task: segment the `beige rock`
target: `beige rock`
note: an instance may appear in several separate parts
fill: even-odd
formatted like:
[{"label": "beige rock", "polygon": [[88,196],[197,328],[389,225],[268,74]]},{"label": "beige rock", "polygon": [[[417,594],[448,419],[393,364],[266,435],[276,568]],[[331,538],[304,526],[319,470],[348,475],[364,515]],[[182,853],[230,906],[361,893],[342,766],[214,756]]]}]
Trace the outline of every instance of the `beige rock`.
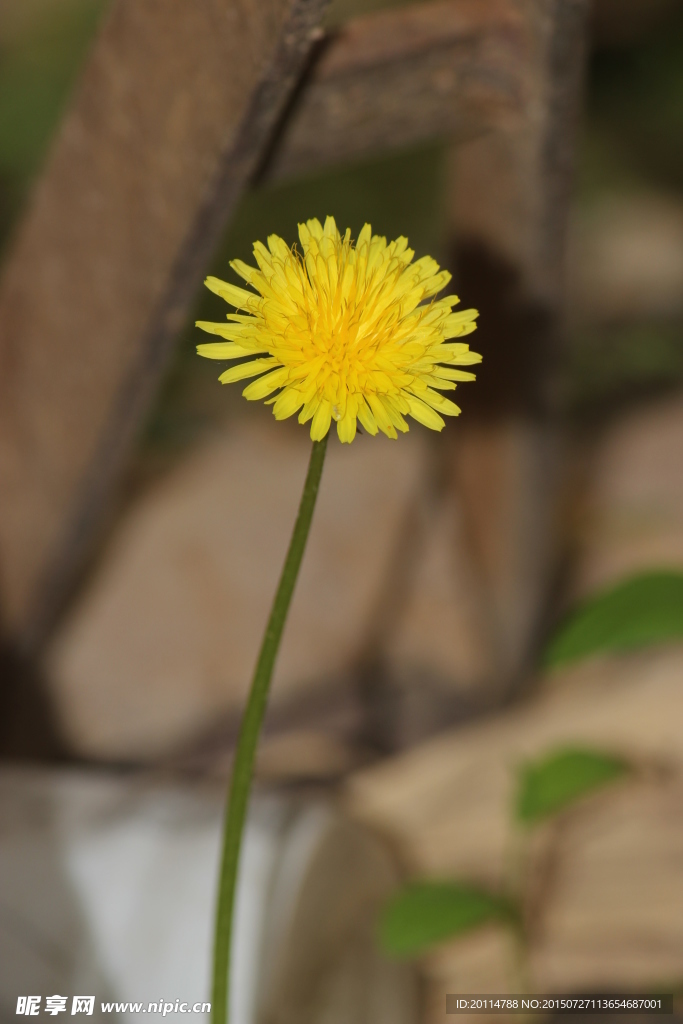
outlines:
[{"label": "beige rock", "polygon": [[357,763],[353,750],[337,739],[321,731],[306,730],[300,729],[270,737],[266,736],[260,741],[255,771],[259,781],[279,784],[303,779],[309,782],[313,780],[323,781],[332,780],[348,772]]},{"label": "beige rock", "polygon": [[[205,727],[221,712],[242,705],[295,517],[310,445],[304,431],[286,425],[241,423],[190,458],[144,496],[123,520],[94,578],[57,637],[46,659],[62,721],[75,749],[97,757],[151,757],[178,744]],[[364,645],[412,496],[419,487],[423,447],[418,430],[396,442],[362,436],[348,448],[331,441],[312,532],[275,673],[274,701],[348,671]]]},{"label": "beige rock", "polygon": [[535,953],[534,970],[549,991],[561,987],[598,989],[605,979],[622,989],[666,984],[679,977],[683,950],[683,885],[678,868],[683,859],[683,780],[680,774],[668,780],[640,782],[630,787],[620,787],[600,801],[600,813],[578,814],[557,852],[556,881],[549,895],[543,938]]},{"label": "beige rock", "polygon": [[576,574],[576,590],[583,595],[611,583],[630,573],[644,569],[683,567],[683,396],[679,395],[632,413],[614,425],[601,444],[596,457],[590,488],[591,495],[581,538],[580,556]]},{"label": "beige rock", "polygon": [[[536,856],[550,849],[555,860],[552,884],[543,896],[539,933],[533,948],[530,977],[539,990],[652,985],[677,976],[683,954],[683,876],[679,869],[683,848],[683,648],[672,648],[627,659],[598,660],[549,681],[538,700],[493,719],[444,735],[400,757],[354,775],[347,788],[347,803],[354,813],[394,839],[415,876],[466,878],[499,888],[506,879],[512,840],[511,811],[519,764],[561,746],[583,746],[611,751],[662,768],[615,786],[579,806],[558,834],[550,828]],[[515,987],[511,941],[494,930],[445,945],[426,960],[425,969],[434,993],[492,991]]]}]

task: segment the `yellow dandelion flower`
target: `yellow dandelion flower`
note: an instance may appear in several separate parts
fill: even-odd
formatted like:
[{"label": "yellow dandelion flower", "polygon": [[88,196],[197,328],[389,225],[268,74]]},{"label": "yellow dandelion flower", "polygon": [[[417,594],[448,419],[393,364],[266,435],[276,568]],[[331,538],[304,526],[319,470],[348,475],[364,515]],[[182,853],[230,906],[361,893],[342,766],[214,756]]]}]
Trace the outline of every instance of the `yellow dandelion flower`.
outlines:
[{"label": "yellow dandelion flower", "polygon": [[354,246],[348,228],[342,238],[333,217],[326,218],[324,228],[316,218],[298,226],[303,255],[275,235],[268,237],[268,248],[258,241],[253,247],[258,269],[236,260],[229,265],[255,290],[250,291],[209,276],[206,286],[242,312],[227,314],[228,324],[198,321],[196,326],[225,340],[197,346],[199,355],[220,360],[250,358],[225,371],[219,378],[222,384],[255,377],[242,394],[249,400],[267,399],[277,420],[297,414],[300,424],[311,420],[311,439],[322,440],[334,418],[341,442],[352,442],[358,421],[373,436],[379,430],[393,438],[409,429],[405,415],[436,431],[444,427],[443,415],[459,415],[460,408],[439,392],[456,388],[456,382],[473,380],[475,375],[459,368],[481,362],[481,357],[460,340],[475,329],[476,310],[451,311],[460,300],[454,295],[433,299],[452,277],[429,256],[413,262],[414,253],[403,236],[388,244],[385,238],[372,234],[370,224],[364,226]]}]

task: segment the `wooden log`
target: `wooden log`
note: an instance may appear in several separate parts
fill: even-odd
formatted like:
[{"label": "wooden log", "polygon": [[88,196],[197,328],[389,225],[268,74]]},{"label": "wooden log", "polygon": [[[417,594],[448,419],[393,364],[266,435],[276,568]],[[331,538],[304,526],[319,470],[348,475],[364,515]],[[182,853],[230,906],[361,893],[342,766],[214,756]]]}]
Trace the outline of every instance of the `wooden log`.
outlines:
[{"label": "wooden log", "polygon": [[524,84],[530,43],[522,13],[508,0],[437,0],[390,11],[383,11],[356,18],[328,38],[293,103],[273,153],[264,170],[264,177],[270,180],[306,174],[324,167],[442,137],[468,139],[521,114],[525,107]]},{"label": "wooden log", "polygon": [[[480,259],[495,263],[500,279],[495,293],[515,291],[517,298],[536,303],[538,320],[550,315],[555,325],[562,296],[568,204],[571,191],[585,43],[586,0],[512,0],[525,25],[528,58],[523,81],[524,115],[500,125],[501,130],[453,151],[452,214],[460,248],[484,250]],[[548,378],[530,359],[547,339],[545,321],[532,332],[531,351],[522,351],[523,365],[516,350],[508,355],[505,370],[514,374],[515,392],[507,402],[518,408],[548,404]],[[461,258],[461,275],[475,274]],[[483,378],[486,389],[494,387],[492,374]]]},{"label": "wooden log", "polygon": [[112,481],[148,403],[190,299],[229,214],[252,175],[317,37],[325,0],[116,0],[95,44],[48,165],[19,232],[0,290],[0,569],[3,629],[29,648],[41,639],[60,605],[106,503]]},{"label": "wooden log", "polygon": [[[41,641],[59,609],[100,520],[125,453],[148,404],[209,253],[242,190],[258,171],[270,179],[442,134],[468,135],[498,124],[512,137],[523,136],[542,146],[536,107],[544,101],[546,45],[535,38],[536,24],[524,0],[444,0],[358,19],[329,40],[283,120],[283,112],[310,52],[324,0],[204,1],[171,9],[155,0],[117,0],[93,53],[43,179],[20,232],[0,290],[0,589],[3,628],[29,649]],[[272,139],[278,119],[283,131]]]},{"label": "wooden log", "polygon": [[559,434],[565,240],[582,78],[586,0],[515,0],[514,6],[525,21],[530,58],[524,72],[525,114],[453,152],[451,172],[453,259],[459,290],[467,304],[482,308],[476,347],[485,355],[475,388],[466,395],[465,415],[454,431],[450,469],[458,483],[472,552],[479,565],[481,594],[485,594],[497,668],[495,683],[503,693],[524,677],[546,624],[549,601],[561,554],[558,511],[562,487],[563,446]]}]

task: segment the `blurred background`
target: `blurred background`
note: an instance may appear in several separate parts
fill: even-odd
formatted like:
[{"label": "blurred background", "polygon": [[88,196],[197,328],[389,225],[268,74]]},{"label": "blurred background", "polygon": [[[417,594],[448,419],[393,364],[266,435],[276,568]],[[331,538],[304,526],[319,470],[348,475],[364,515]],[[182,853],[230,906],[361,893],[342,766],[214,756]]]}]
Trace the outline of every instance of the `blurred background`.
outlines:
[{"label": "blurred background", "polygon": [[[444,1019],[444,993],[537,990],[679,989],[683,980],[683,719],[680,576],[683,567],[683,7],[675,0],[593,0],[587,26],[587,50],[566,241],[563,237],[561,323],[546,397],[509,398],[518,381],[507,369],[518,351],[523,374],[534,374],[535,351],[523,339],[536,330],[504,268],[483,270],[467,236],[467,171],[456,171],[460,152],[481,143],[441,140],[279,184],[258,184],[243,196],[206,271],[230,278],[229,259],[250,260],[253,241],[276,232],[293,244],[298,221],[332,214],[356,236],[365,221],[389,238],[407,235],[418,256],[430,253],[452,270],[464,304],[482,310],[472,347],[484,355],[478,383],[460,387],[463,416],[434,438],[417,425],[397,443],[361,437],[348,452],[332,444],[311,541],[281,655],[258,770],[258,798],[275,801],[256,823],[277,851],[286,847],[284,825],[323,805],[384,842],[391,863],[367,870],[367,897],[347,957],[305,1020]],[[196,834],[198,801],[217,819],[241,706],[295,510],[308,450],[305,430],[290,422],[275,425],[268,409],[217,383],[216,364],[197,358],[195,319],[222,319],[223,303],[201,289],[140,430],[89,555],[27,677],[7,665],[2,686],[6,707],[0,858],[19,874],[33,838],[73,828],[87,846],[112,835],[129,806],[132,837],[162,805],[158,864],[180,835]],[[107,6],[105,0],[4,0],[0,13],[0,251],[6,260]],[[494,913],[453,920],[400,947],[408,975],[371,973],[359,983],[358,951],[377,944],[370,924],[400,877],[517,892],[528,920],[520,973],[517,940]],[[575,608],[587,615],[612,587],[658,572],[673,596],[648,589],[605,613],[636,623],[662,601],[660,621],[641,630],[639,643],[613,637],[609,625],[551,670],[545,653]],[[562,762],[558,814],[539,813],[531,831],[514,812],[523,763],[553,764],[552,752],[572,749],[614,759],[614,786],[576,782],[583,762]],[[38,932],[48,918],[58,946],[62,918],[29,897],[26,879],[9,905]],[[329,30],[397,3],[335,0],[326,17]],[[108,994],[137,998],[125,970],[95,942]],[[326,895],[361,884],[323,854]],[[0,932],[29,983],[39,976],[7,921]],[[85,946],[99,913],[94,896],[88,922],[68,933]],[[290,923],[306,958],[319,940]],[[2,977],[3,1013],[15,1015],[7,993],[16,981]],[[200,875],[213,854],[187,853]],[[497,165],[491,161],[486,186],[497,192]],[[322,849],[332,825],[316,825]],[[519,845],[521,869],[508,875]],[[374,847],[357,862],[375,865]],[[25,684],[27,703],[12,694]],[[196,903],[208,913],[209,892]]]}]

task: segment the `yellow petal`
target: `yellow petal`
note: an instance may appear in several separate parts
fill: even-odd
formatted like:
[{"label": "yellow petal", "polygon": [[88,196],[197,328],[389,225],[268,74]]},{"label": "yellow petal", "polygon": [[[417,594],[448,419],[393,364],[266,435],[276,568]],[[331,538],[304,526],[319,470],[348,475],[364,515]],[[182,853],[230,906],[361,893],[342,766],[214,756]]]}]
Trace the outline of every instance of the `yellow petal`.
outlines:
[{"label": "yellow petal", "polygon": [[281,367],[253,382],[244,389],[242,393],[244,397],[250,400],[259,400],[265,398],[278,388],[284,385],[287,381],[289,374],[289,370],[285,367]]},{"label": "yellow petal", "polygon": [[382,395],[380,399],[385,407],[394,427],[402,432],[408,432],[409,427],[401,414],[401,410],[399,406],[403,405],[406,412],[409,410],[408,402],[404,403],[392,396],[386,395]]},{"label": "yellow petal", "polygon": [[337,423],[337,432],[339,439],[342,443],[351,443],[354,439],[356,432],[356,423],[357,421],[355,412],[352,408],[348,408],[345,414]]},{"label": "yellow petal", "polygon": [[409,395],[408,400],[410,408],[410,415],[416,420],[425,426],[436,431],[441,431],[445,425],[445,421],[431,408],[415,396]]},{"label": "yellow petal", "polygon": [[219,376],[219,381],[224,384],[232,383],[233,382],[255,376],[275,365],[277,361],[272,358],[262,358],[240,364],[227,370]]},{"label": "yellow petal", "polygon": [[482,355],[478,353],[470,351],[460,352],[455,352],[451,355],[449,350],[457,347],[446,344],[439,346],[437,359],[443,362],[447,362],[452,365],[473,365],[482,362]]},{"label": "yellow petal", "polygon": [[323,233],[327,237],[334,241],[338,241],[340,237],[334,217],[328,215],[326,218]]},{"label": "yellow petal", "polygon": [[478,328],[475,321],[457,324],[445,329],[444,338],[463,337],[472,333]]},{"label": "yellow petal", "polygon": [[247,349],[240,345],[233,342],[219,342],[217,343],[207,343],[196,346],[197,353],[205,358],[221,360],[226,360],[243,357],[255,354],[253,350]]},{"label": "yellow petal", "polygon": [[253,336],[253,330],[250,329],[250,322],[255,322],[253,317],[245,317],[246,323],[219,323],[204,321],[196,321],[194,325],[208,333],[215,334],[228,340],[237,341],[241,341],[246,337]]},{"label": "yellow petal", "polygon": [[254,243],[253,250],[254,256],[258,264],[262,271],[266,271],[270,274],[273,270],[273,263],[271,255],[268,249],[264,246],[262,242],[258,241]]},{"label": "yellow petal", "polygon": [[471,381],[476,380],[476,375],[473,373],[449,367],[439,365],[434,368],[434,375],[440,378],[444,378],[453,381]]},{"label": "yellow petal", "polygon": [[273,414],[277,420],[282,420],[288,418],[298,411],[304,402],[301,393],[297,390],[293,388],[286,388],[277,398],[273,405]]},{"label": "yellow petal", "polygon": [[369,245],[372,237],[372,231],[370,223],[365,223],[358,237],[356,245],[356,249],[360,249],[363,246]]},{"label": "yellow petal", "polygon": [[461,413],[461,409],[454,403],[438,392],[428,387],[422,395],[422,400],[443,414],[448,415],[456,416]]},{"label": "yellow petal", "polygon": [[251,267],[240,259],[234,259],[229,265],[236,273],[254,287],[258,289],[258,285],[263,278],[263,274],[258,269]]},{"label": "yellow petal", "polygon": [[235,307],[248,309],[253,307],[255,302],[259,303],[259,297],[253,293],[224,281],[210,276],[204,282],[207,288]]},{"label": "yellow petal", "polygon": [[299,237],[304,253],[306,252],[310,243],[311,235],[308,226],[304,223],[298,223],[298,231]]},{"label": "yellow petal", "polygon": [[450,314],[446,320],[444,326],[448,327],[475,320],[479,317],[479,311],[473,308],[469,308]]},{"label": "yellow petal", "polygon": [[321,239],[323,235],[323,229],[321,223],[316,217],[307,221],[306,224],[311,237],[317,241]]},{"label": "yellow petal", "polygon": [[391,421],[388,411],[381,400],[380,396],[371,393],[367,395],[367,400],[371,408],[379,428],[384,433],[393,439],[397,437],[395,428]]},{"label": "yellow petal", "polygon": [[289,248],[283,239],[279,235],[273,234],[268,237],[268,246],[272,255],[283,261],[287,260],[290,254]]},{"label": "yellow petal", "polygon": [[452,276],[447,270],[442,270],[441,272],[428,279],[424,284],[424,296],[427,297],[436,294],[440,291],[450,282]]},{"label": "yellow petal", "polygon": [[453,390],[457,387],[456,383],[450,381],[434,374],[423,372],[420,377],[424,383],[434,388],[441,390]]},{"label": "yellow petal", "polygon": [[331,414],[332,412],[330,403],[322,399],[313,417],[310,433],[311,439],[315,441],[322,440],[327,434],[329,430],[331,422]]},{"label": "yellow petal", "polygon": [[305,402],[305,404],[298,417],[298,421],[300,424],[304,424],[312,418],[317,410],[320,403],[320,398],[316,392],[312,397]]},{"label": "yellow petal", "polygon": [[378,432],[378,428],[377,423],[373,414],[364,397],[359,405],[357,416],[362,426],[370,435],[375,436]]}]

